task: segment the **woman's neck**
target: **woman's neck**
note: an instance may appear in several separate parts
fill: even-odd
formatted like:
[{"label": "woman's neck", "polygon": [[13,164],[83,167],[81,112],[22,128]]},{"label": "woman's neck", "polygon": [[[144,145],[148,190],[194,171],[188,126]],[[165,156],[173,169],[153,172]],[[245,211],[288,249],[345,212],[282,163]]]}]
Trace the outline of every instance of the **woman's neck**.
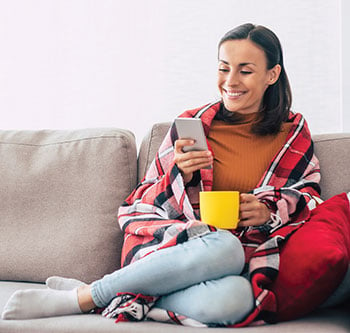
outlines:
[{"label": "woman's neck", "polygon": [[260,113],[258,112],[251,113],[247,114],[237,112],[233,112],[226,109],[223,103],[222,103],[219,110],[215,116],[215,120],[219,120],[235,124],[240,124],[253,122],[257,120]]}]

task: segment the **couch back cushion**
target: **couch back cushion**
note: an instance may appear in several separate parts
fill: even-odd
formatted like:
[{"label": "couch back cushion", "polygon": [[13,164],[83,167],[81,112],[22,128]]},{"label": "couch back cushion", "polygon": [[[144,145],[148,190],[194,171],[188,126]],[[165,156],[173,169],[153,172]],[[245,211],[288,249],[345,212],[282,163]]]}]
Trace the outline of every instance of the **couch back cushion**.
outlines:
[{"label": "couch back cushion", "polygon": [[327,199],[342,192],[350,192],[350,133],[335,133],[333,134],[322,134],[313,136],[315,147],[315,153],[320,162],[321,174],[321,182],[320,184],[322,193],[321,194],[323,199]]},{"label": "couch back cushion", "polygon": [[141,144],[138,157],[138,181],[141,181],[149,167],[155,156],[162,142],[170,127],[171,123],[169,122],[165,122],[163,123],[157,123],[153,125],[153,126],[144,138]]},{"label": "couch back cushion", "polygon": [[[350,134],[338,133],[336,134],[323,134],[313,136],[315,147],[315,155],[319,158],[322,178],[321,182],[322,198],[327,199],[334,195],[338,194],[345,191],[350,191]],[[141,180],[153,159],[162,141],[170,126],[170,122],[155,124],[142,142],[138,159],[138,179]]]},{"label": "couch back cushion", "polygon": [[49,276],[56,275],[77,278],[89,283],[120,267],[120,256],[122,237],[117,220],[118,207],[136,185],[136,147],[134,137],[129,131],[117,129],[85,129],[68,131],[0,131],[0,280],[14,280],[42,282]]}]

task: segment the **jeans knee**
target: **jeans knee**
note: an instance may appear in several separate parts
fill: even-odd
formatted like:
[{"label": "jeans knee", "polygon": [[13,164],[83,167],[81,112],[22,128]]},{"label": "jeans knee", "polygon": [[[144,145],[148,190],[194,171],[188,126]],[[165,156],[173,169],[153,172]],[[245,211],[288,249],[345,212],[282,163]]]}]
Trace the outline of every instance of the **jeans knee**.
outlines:
[{"label": "jeans knee", "polygon": [[216,241],[212,241],[210,248],[211,255],[213,260],[223,259],[229,263],[228,267],[232,267],[232,271],[228,272],[230,274],[240,274],[243,270],[245,262],[245,256],[242,244],[238,238],[230,232],[225,230],[219,230],[209,235]]},{"label": "jeans knee", "polygon": [[227,280],[231,280],[229,294],[233,296],[228,298],[227,303],[225,314],[228,318],[233,318],[233,322],[238,322],[244,318],[253,310],[254,306],[254,297],[252,287],[250,282],[245,278],[241,276],[229,276]]},{"label": "jeans knee", "polygon": [[[246,279],[240,276],[228,276],[218,280],[215,289],[215,293],[212,294],[212,298],[206,304],[204,303],[197,307],[195,316],[202,322],[216,324],[225,324],[227,325],[236,323],[244,319],[252,310],[254,306],[254,298],[250,282]],[[214,283],[217,281],[213,281],[209,283]]]}]

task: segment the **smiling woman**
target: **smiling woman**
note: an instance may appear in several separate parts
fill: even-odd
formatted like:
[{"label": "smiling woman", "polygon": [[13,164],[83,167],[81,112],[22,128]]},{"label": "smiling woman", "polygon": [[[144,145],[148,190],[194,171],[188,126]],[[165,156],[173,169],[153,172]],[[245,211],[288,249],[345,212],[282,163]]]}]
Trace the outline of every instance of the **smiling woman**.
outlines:
[{"label": "smiling woman", "polygon": [[278,63],[271,69],[267,69],[267,63],[264,51],[258,47],[254,43],[249,40],[231,40],[221,44],[219,52],[219,65],[218,86],[226,109],[232,112],[238,112],[244,114],[258,112],[262,106],[261,103],[266,90],[271,85],[275,83],[279,77],[281,67]]},{"label": "smiling woman", "polygon": [[277,36],[270,30],[258,26],[253,29],[253,25],[249,24],[245,24],[226,33],[219,43],[219,64],[218,87],[224,103],[225,108],[230,111],[237,111],[243,114],[261,111],[261,121],[253,126],[253,131],[260,134],[273,134],[278,133],[282,122],[286,121],[291,106],[292,100],[291,91],[288,78],[284,66],[282,48]]},{"label": "smiling woman", "polygon": [[[190,140],[179,137],[174,124],[170,129],[145,177],[119,209],[119,224],[125,235],[122,256],[122,268],[89,285],[75,284],[76,289],[60,291],[55,288],[72,289],[71,281],[59,277],[47,280],[48,290],[17,292],[10,298],[2,315],[4,319],[34,318],[84,312],[88,312],[95,308],[108,308],[102,313],[106,316],[118,316],[119,320],[139,320],[144,318],[150,307],[155,306],[165,313],[172,311],[207,325],[222,325],[245,326],[276,308],[275,297],[263,286],[277,276],[280,244],[300,226],[301,222],[309,213],[309,206],[315,206],[315,197],[319,196],[319,168],[306,122],[302,115],[290,112],[291,94],[283,63],[282,50],[277,36],[266,27],[245,24],[228,32],[219,43],[219,60],[218,83],[221,100],[183,113],[179,117],[198,118],[202,121],[209,147],[207,151],[185,151],[185,147],[194,143]],[[240,191],[240,220],[237,229],[221,230],[209,226],[200,217],[199,192],[217,190]]]}]

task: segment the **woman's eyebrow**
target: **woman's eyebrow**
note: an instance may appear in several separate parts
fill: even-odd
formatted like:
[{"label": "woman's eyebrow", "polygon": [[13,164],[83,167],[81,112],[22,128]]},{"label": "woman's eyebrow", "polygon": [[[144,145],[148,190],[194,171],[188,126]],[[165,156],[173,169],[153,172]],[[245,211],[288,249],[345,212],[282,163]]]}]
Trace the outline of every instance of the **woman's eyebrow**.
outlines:
[{"label": "woman's eyebrow", "polygon": [[241,67],[245,66],[250,65],[256,66],[257,65],[251,62],[246,62],[244,63],[240,63],[239,66]]},{"label": "woman's eyebrow", "polygon": [[[251,65],[255,66],[257,65],[251,62],[245,62],[238,64],[239,67],[248,66],[246,65]],[[229,65],[229,62],[225,61],[226,60],[219,59],[219,62],[223,62],[225,64]]]}]

